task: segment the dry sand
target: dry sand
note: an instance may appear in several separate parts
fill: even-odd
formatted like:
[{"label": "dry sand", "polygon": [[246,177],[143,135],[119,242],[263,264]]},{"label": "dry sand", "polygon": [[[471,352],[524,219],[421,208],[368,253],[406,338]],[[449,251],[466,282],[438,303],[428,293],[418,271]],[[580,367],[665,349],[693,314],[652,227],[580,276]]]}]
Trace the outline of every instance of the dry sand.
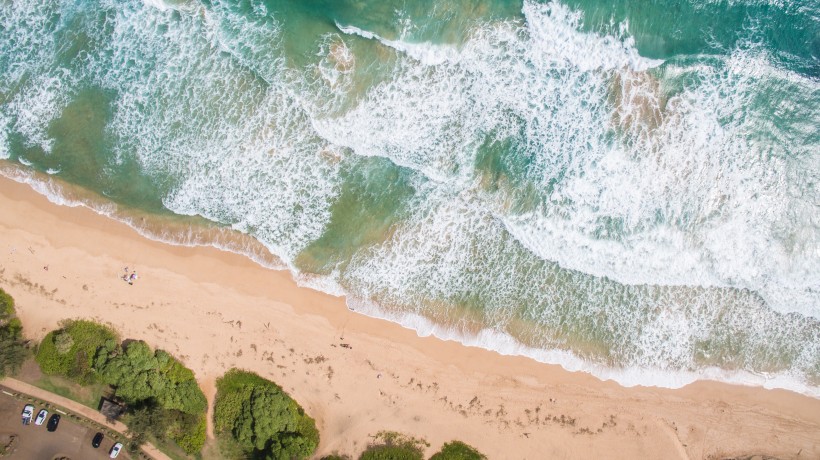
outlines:
[{"label": "dry sand", "polygon": [[[570,373],[559,367],[417,335],[397,325],[350,312],[342,299],[296,286],[287,272],[266,270],[243,257],[208,248],[175,247],[147,240],[126,226],[85,209],[55,206],[26,186],[0,178],[0,286],[14,296],[28,338],[40,339],[64,318],[89,318],[111,324],[125,338],[141,339],[173,353],[195,372],[209,399],[213,399],[215,379],[232,366],[252,370],[279,383],[316,419],[322,436],[318,455],[335,452],[357,455],[375,432],[391,429],[424,437],[431,444],[428,455],[453,438],[463,440],[495,459],[592,458],[717,458],[763,454],[784,458],[820,459],[820,400],[789,392],[701,381],[678,390],[642,387],[628,388],[581,373]],[[140,278],[132,287],[120,279],[124,266],[137,270]]]}]

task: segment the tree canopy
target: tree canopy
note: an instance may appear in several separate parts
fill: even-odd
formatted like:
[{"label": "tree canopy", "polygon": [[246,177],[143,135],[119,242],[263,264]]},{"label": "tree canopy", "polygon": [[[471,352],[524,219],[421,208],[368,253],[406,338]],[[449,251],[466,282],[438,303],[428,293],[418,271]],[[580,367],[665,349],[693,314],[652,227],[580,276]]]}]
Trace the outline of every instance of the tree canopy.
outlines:
[{"label": "tree canopy", "polygon": [[105,382],[114,386],[116,396],[131,404],[153,399],[164,409],[175,410],[190,414],[199,414],[205,411],[207,404],[206,399],[196,382],[193,372],[163,350],[152,351],[146,343],[141,341],[135,341],[116,349],[107,355],[98,355],[95,365]]},{"label": "tree canopy", "polygon": [[207,402],[195,379],[194,373],[168,353],[159,349],[153,350],[143,341],[131,341],[115,348],[106,354],[99,352],[93,366],[100,372],[101,380],[114,387],[116,396],[130,405],[127,422],[131,439],[129,450],[136,450],[150,435],[161,440],[171,439],[189,454],[198,453],[204,445]]},{"label": "tree canopy", "polygon": [[44,373],[63,376],[84,385],[99,381],[99,375],[94,366],[95,357],[109,354],[117,345],[118,337],[112,329],[104,325],[86,320],[68,320],[61,323],[61,329],[50,332],[44,337],[37,350],[36,359]]},{"label": "tree canopy", "polygon": [[16,372],[21,366],[26,357],[26,350],[22,336],[22,326],[20,321],[16,316],[13,298],[0,288],[0,378]]},{"label": "tree canopy", "polygon": [[119,344],[117,335],[109,327],[90,321],[78,320],[62,322],[61,328],[46,335],[39,347],[36,359],[44,373],[65,376],[81,384],[100,382],[112,385],[116,397],[128,404],[127,422],[131,439],[129,450],[136,450],[149,436],[163,441],[171,439],[190,455],[199,452],[204,444],[207,401],[197,384],[193,372],[164,350],[153,350],[143,341],[129,341]]},{"label": "tree canopy", "polygon": [[228,434],[247,456],[255,458],[291,460],[310,457],[318,446],[319,436],[314,420],[304,413],[303,409],[276,384],[250,372],[232,369],[217,381],[217,393],[214,412],[214,423],[217,434],[224,436]]},{"label": "tree canopy", "polygon": [[460,441],[451,441],[450,443],[445,443],[440,451],[432,456],[429,460],[486,460],[487,457],[474,448]]},{"label": "tree canopy", "polygon": [[129,439],[128,450],[134,452],[151,437],[161,440],[170,439],[176,442],[187,454],[196,454],[202,449],[206,436],[206,414],[189,414],[176,410],[164,409],[157,404],[155,400],[149,399],[132,406],[127,417],[127,422]]}]

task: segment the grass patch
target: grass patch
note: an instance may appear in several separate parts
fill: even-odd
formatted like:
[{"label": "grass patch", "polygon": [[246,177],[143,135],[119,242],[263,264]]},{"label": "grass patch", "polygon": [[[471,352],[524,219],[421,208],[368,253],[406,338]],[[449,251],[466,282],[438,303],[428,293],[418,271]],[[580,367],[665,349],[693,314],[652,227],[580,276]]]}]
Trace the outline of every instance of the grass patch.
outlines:
[{"label": "grass patch", "polygon": [[78,384],[66,378],[50,375],[43,375],[42,377],[29,383],[39,388],[61,396],[79,403],[95,410],[99,408],[100,398],[110,393],[110,387],[105,384],[95,384],[84,386]]},{"label": "grass patch", "polygon": [[166,455],[173,460],[189,460],[193,459],[200,460],[203,458],[200,452],[193,455],[189,455],[174,442],[162,441],[155,437],[151,436],[147,440]]}]

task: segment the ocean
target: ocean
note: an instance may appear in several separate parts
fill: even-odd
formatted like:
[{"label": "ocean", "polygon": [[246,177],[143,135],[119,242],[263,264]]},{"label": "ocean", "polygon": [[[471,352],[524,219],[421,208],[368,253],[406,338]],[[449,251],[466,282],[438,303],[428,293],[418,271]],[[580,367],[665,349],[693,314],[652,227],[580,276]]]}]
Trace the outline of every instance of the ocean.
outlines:
[{"label": "ocean", "polygon": [[207,244],[245,254],[270,267],[288,269],[301,284],[346,297],[350,309],[402,323],[416,331],[584,371],[628,385],[680,386],[701,378],[788,389],[820,398],[820,3],[812,0],[523,0],[307,0],[303,1],[127,0],[0,0],[0,170],[64,204],[85,205],[129,223],[150,237],[177,244]]}]

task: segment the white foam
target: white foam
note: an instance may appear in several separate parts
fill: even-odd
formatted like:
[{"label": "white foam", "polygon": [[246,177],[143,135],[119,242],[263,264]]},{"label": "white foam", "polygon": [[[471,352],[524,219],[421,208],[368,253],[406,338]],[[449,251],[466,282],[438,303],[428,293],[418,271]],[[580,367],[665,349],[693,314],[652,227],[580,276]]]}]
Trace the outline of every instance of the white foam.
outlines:
[{"label": "white foam", "polygon": [[[392,79],[374,88],[347,114],[313,122],[323,137],[363,155],[385,157],[434,181],[420,188],[417,213],[406,231],[398,231],[388,244],[361,252],[341,276],[356,295],[422,315],[427,301],[438,306],[482,290],[487,322],[502,325],[514,318],[511,308],[529,302],[544,310],[532,313],[549,328],[560,327],[560,314],[553,307],[567,302],[591,316],[604,315],[599,327],[619,332],[607,343],[616,361],[636,371],[623,371],[619,382],[640,382],[645,369],[677,375],[673,381],[688,382],[697,377],[696,351],[704,344],[771,324],[771,331],[756,331],[737,359],[750,368],[766,364],[753,351],[776,344],[801,350],[789,370],[770,378],[797,389],[804,372],[810,373],[817,356],[810,333],[799,334],[794,319],[773,313],[757,297],[730,291],[693,289],[682,286],[727,286],[754,290],[779,311],[818,316],[816,213],[799,190],[817,167],[817,157],[805,151],[801,167],[766,153],[770,146],[752,144],[746,136],[756,126],[754,116],[732,119],[748,110],[762,78],[778,80],[764,56],[738,51],[722,64],[696,65],[681,72],[673,66],[650,72],[659,62],[639,57],[630,39],[579,33],[580,16],[559,4],[542,5],[526,2],[526,33],[515,23],[490,24],[476,29],[455,57],[420,67],[411,55],[394,66]],[[517,190],[486,193],[471,175],[475,149],[486,137],[512,140],[523,149],[515,154],[532,158],[526,182],[553,192],[537,205],[516,210]],[[541,258],[596,277],[573,276],[570,286],[551,286],[556,276],[548,270],[520,273],[502,233],[486,222],[496,218],[516,240]],[[767,385],[771,379],[704,369],[709,376]],[[697,79],[669,99],[663,91],[665,73],[672,79]],[[784,85],[810,95],[812,82],[787,75]],[[612,106],[611,95],[619,80],[623,94],[621,109]],[[734,323],[719,320],[724,308],[744,318]],[[463,206],[441,211],[439,201],[464,201]],[[681,286],[672,290],[645,289],[644,284]],[[607,279],[635,285],[634,289],[616,289]],[[581,303],[570,293],[579,289],[589,291]],[[374,40],[380,38],[366,31],[350,31]],[[608,218],[617,232],[606,234]],[[545,349],[561,345],[547,340]],[[424,193],[432,186],[442,193]],[[607,375],[602,366],[595,375]]]},{"label": "white foam", "polygon": [[162,0],[142,0],[145,5],[151,7],[156,8],[162,11],[166,11],[170,7]]},{"label": "white foam", "polygon": [[142,3],[146,6],[157,9],[162,12],[166,12],[170,10],[174,10],[186,12],[191,12],[197,10],[198,8],[197,2],[189,0],[142,0]]},{"label": "white foam", "polygon": [[455,61],[459,59],[459,54],[455,47],[447,45],[439,45],[428,43],[415,43],[399,40],[392,40],[384,38],[372,32],[367,31],[354,26],[342,26],[337,23],[336,27],[342,32],[349,35],[357,35],[370,40],[376,40],[383,44],[400,52],[425,65],[432,66],[441,64],[450,61]]},{"label": "white foam", "polygon": [[11,119],[5,113],[2,106],[0,106],[0,160],[6,159],[10,158],[11,153],[10,151],[9,138],[8,138]]},{"label": "white foam", "polygon": [[283,262],[270,254],[260,254],[256,248],[240,245],[225,232],[210,232],[205,229],[192,226],[185,233],[162,231],[155,231],[146,227],[143,219],[129,217],[116,203],[88,198],[71,198],[60,181],[46,177],[40,177],[31,170],[17,167],[13,164],[0,162],[0,176],[4,177],[29,186],[36,192],[44,196],[52,203],[61,206],[72,207],[84,207],[93,211],[98,214],[126,224],[143,237],[155,241],[175,246],[192,247],[205,246],[244,256],[264,267],[275,270],[282,270],[288,268]]},{"label": "white foam", "polygon": [[[417,66],[413,55],[397,64],[393,79],[372,89],[356,107],[343,115],[313,122],[324,138],[351,148],[357,155],[384,156],[445,186],[469,191],[475,150],[487,136],[525,146],[518,154],[532,158],[527,181],[542,190],[554,188],[539,207],[511,213],[508,208],[517,198],[516,191],[483,197],[506,226],[530,251],[563,267],[632,284],[726,286],[757,291],[778,311],[820,316],[820,260],[815,249],[820,236],[811,203],[803,189],[809,177],[820,170],[811,145],[794,148],[808,137],[774,146],[761,143],[748,133],[771,130],[752,110],[754,96],[779,79],[799,94],[812,94],[818,83],[771,67],[767,56],[739,50],[717,65],[697,65],[682,72],[671,65],[662,71],[646,73],[661,62],[639,57],[631,38],[580,33],[581,15],[560,4],[525,2],[526,34],[517,23],[490,24],[476,29],[454,56]],[[662,76],[667,72],[670,79],[699,78],[668,99],[664,94]],[[630,92],[619,109],[612,108],[611,94],[618,81],[626,82],[619,91]],[[340,27],[344,32],[382,41],[378,35],[355,27]],[[784,93],[782,110],[796,110]],[[621,229],[602,237],[610,222]],[[621,124],[613,128],[614,114],[620,115]]]},{"label": "white foam", "polygon": [[47,133],[48,126],[51,121],[58,117],[62,109],[67,102],[67,95],[63,88],[64,80],[56,76],[39,76],[31,81],[24,90],[17,94],[8,106],[10,112],[15,116],[14,130],[22,134],[28,146],[38,146],[48,153],[52,150],[54,141]]},{"label": "white foam", "polygon": [[[116,91],[115,110],[109,129],[123,142],[116,146],[117,157],[134,156],[147,174],[173,178],[175,187],[162,201],[168,209],[181,214],[198,215],[231,225],[234,229],[254,234],[286,262],[320,234],[329,217],[328,208],[336,191],[338,161],[324,153],[335,150],[313,134],[298,96],[286,84],[289,78],[280,55],[278,25],[268,17],[248,20],[218,5],[198,14],[166,15],[160,11],[131,5],[116,7],[118,17],[106,50],[92,66],[97,84]],[[160,36],[155,32],[161,28],[167,32]]]},{"label": "white foam", "polygon": [[[531,250],[566,267],[624,282],[678,285],[727,286],[752,289],[762,294],[771,305],[783,312],[796,311],[812,316],[820,315],[816,273],[820,272],[820,260],[813,253],[820,235],[804,193],[799,190],[818,167],[817,157],[798,151],[811,146],[782,145],[756,146],[744,136],[756,128],[753,113],[744,121],[741,114],[750,112],[744,99],[756,93],[757,71],[745,72],[747,66],[732,64],[732,57],[727,70],[709,69],[702,74],[704,83],[671,99],[667,105],[664,122],[646,141],[640,140],[635,149],[602,151],[602,155],[590,155],[560,189],[552,194],[550,207],[505,219],[509,229]],[[601,227],[597,219],[610,216],[621,220],[630,234],[620,239],[600,238],[594,232]],[[761,162],[759,148],[788,149]],[[718,122],[734,116],[741,121],[728,125]],[[554,204],[571,202],[569,209]],[[663,222],[656,223],[659,213]]]},{"label": "white foam", "polygon": [[556,349],[547,350],[529,347],[522,344],[508,334],[489,329],[483,329],[476,334],[466,334],[450,328],[444,328],[417,314],[404,312],[387,312],[374,303],[348,298],[350,308],[361,314],[394,322],[413,330],[421,337],[433,336],[442,340],[453,341],[469,346],[490,350],[506,356],[525,356],[542,363],[558,365],[570,372],[586,372],[604,381],[611,380],[625,387],[652,386],[676,389],[701,380],[711,380],[740,385],[761,387],[769,389],[785,389],[816,398],[820,398],[820,389],[815,386],[806,386],[801,378],[783,374],[753,373],[746,371],[731,371],[715,367],[709,367],[693,371],[685,371],[664,366],[660,367],[649,365],[641,367],[617,368],[591,363],[567,351]]},{"label": "white foam", "polygon": [[634,39],[627,35],[620,37],[580,32],[583,15],[558,2],[540,3],[525,0],[523,7],[529,41],[534,45],[529,58],[537,65],[549,67],[555,65],[556,61],[565,60],[581,71],[621,69],[625,66],[635,71],[643,71],[660,65],[663,61],[640,56],[634,44]]}]

